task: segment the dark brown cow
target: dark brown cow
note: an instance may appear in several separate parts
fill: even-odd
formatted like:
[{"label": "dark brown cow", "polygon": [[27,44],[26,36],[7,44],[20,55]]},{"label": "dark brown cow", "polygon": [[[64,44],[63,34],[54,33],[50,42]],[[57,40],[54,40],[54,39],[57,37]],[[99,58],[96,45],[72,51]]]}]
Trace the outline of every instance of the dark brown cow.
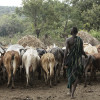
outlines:
[{"label": "dark brown cow", "polygon": [[96,54],[91,54],[89,57],[87,65],[85,67],[85,87],[87,84],[87,74],[89,70],[90,72],[90,76],[89,83],[92,81],[90,80],[94,78],[95,80],[96,78],[96,71],[100,71],[100,53],[94,53]]},{"label": "dark brown cow", "polygon": [[97,53],[95,54],[92,55],[95,57],[94,63],[93,61],[93,64],[97,71],[100,71],[100,53]]},{"label": "dark brown cow", "polygon": [[50,52],[54,54],[55,60],[55,68],[54,72],[55,76],[55,82],[60,82],[60,73],[62,66],[64,57],[64,53],[62,49],[58,47],[54,47],[56,48],[52,48]]},{"label": "dark brown cow", "polygon": [[85,82],[84,88],[85,87],[87,86],[87,82],[88,72],[90,72],[89,84],[90,84],[92,77],[96,75],[93,74],[95,73],[95,69],[93,65],[93,62],[95,58],[93,55],[88,55],[88,58],[86,58],[82,57],[82,60],[84,68]]}]

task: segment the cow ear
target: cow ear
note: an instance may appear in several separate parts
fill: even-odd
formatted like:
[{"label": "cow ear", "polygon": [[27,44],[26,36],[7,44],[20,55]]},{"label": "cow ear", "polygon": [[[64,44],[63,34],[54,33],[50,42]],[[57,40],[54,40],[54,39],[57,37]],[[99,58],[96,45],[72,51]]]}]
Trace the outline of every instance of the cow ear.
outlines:
[{"label": "cow ear", "polygon": [[21,49],[20,48],[20,52],[21,54],[22,50],[25,52],[26,52],[25,49]]},{"label": "cow ear", "polygon": [[2,57],[3,55],[4,57],[5,51],[4,53],[0,52]]},{"label": "cow ear", "polygon": [[5,55],[6,49],[1,46],[0,48],[3,50],[3,54],[0,50],[0,52],[3,57],[4,53]]},{"label": "cow ear", "polygon": [[4,48],[4,52],[6,52],[7,48]]},{"label": "cow ear", "polygon": [[45,52],[46,53],[47,53],[46,49]]},{"label": "cow ear", "polygon": [[1,54],[3,55],[1,56],[4,56],[5,52]]},{"label": "cow ear", "polygon": [[25,53],[27,50],[28,49],[24,49]]},{"label": "cow ear", "polygon": [[20,54],[23,49],[18,50],[20,51]]}]

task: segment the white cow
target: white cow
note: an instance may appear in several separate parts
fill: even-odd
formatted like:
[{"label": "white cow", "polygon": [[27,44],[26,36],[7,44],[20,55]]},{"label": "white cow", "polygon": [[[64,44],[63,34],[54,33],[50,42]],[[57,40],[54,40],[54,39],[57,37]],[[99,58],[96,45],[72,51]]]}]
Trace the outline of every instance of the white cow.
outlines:
[{"label": "white cow", "polygon": [[85,47],[84,46],[84,51],[88,53],[89,54],[91,54],[98,53],[97,48],[95,46],[89,45]]},{"label": "white cow", "polygon": [[17,44],[13,44],[15,45],[10,45],[6,51],[7,52],[8,51],[12,51],[13,50],[18,52],[21,57],[22,57],[22,56],[24,53],[25,48],[21,45]]},{"label": "white cow", "polygon": [[27,84],[26,86],[30,85],[29,84],[29,77],[30,79],[29,73],[33,70],[34,73],[37,68],[39,64],[40,60],[40,58],[38,54],[37,50],[31,48],[27,50],[24,54],[22,58],[22,63],[25,68],[26,72]]}]

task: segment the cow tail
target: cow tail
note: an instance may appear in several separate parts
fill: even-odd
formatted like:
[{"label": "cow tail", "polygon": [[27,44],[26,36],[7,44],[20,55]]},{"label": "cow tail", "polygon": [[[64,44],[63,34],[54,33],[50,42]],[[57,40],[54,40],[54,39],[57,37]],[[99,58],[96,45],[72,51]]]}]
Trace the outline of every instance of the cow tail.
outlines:
[{"label": "cow tail", "polygon": [[93,55],[93,65],[96,69],[96,61],[95,63],[96,59]]},{"label": "cow tail", "polygon": [[11,61],[11,77],[13,81],[13,76],[14,78],[13,73],[13,64],[15,56],[16,55],[12,54]]},{"label": "cow tail", "polygon": [[88,58],[88,60],[84,68],[86,69],[86,68],[89,64],[91,60],[91,57],[93,56],[89,55]]}]

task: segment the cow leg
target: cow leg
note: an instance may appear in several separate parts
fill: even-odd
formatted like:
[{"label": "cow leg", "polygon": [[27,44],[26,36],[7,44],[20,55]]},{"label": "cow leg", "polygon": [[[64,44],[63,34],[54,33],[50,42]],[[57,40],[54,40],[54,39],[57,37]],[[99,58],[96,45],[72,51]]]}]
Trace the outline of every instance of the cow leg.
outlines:
[{"label": "cow leg", "polygon": [[63,68],[63,76],[65,80],[66,77],[66,68]]},{"label": "cow leg", "polygon": [[47,67],[44,67],[44,76],[46,84],[48,84],[49,75],[49,71],[48,71]]},{"label": "cow leg", "polygon": [[91,83],[91,80],[93,79],[91,79],[93,75],[92,69],[90,72],[89,81],[88,85],[92,84]]},{"label": "cow leg", "polygon": [[52,78],[50,78],[50,89],[52,86]]},{"label": "cow leg", "polygon": [[62,64],[61,64],[59,65],[58,66],[58,78],[57,82],[60,83],[60,73]]},{"label": "cow leg", "polygon": [[2,73],[3,75],[3,79],[5,82],[6,78],[6,69],[4,68],[2,68],[3,73]]},{"label": "cow leg", "polygon": [[90,86],[91,82],[92,78],[93,80],[94,72],[92,62],[90,66],[91,69],[90,74],[89,83],[88,83]]},{"label": "cow leg", "polygon": [[30,79],[29,83],[31,87],[32,86],[34,81],[34,77],[35,73],[32,71],[34,70],[28,72],[30,72],[29,79]]},{"label": "cow leg", "polygon": [[26,85],[28,88],[29,84],[29,68],[27,66],[26,71],[26,75],[27,83]]},{"label": "cow leg", "polygon": [[96,73],[96,69],[93,68],[91,72],[91,77],[95,82],[97,80]]},{"label": "cow leg", "polygon": [[7,87],[11,86],[10,85],[11,78],[11,74],[12,73],[8,72],[8,80]]},{"label": "cow leg", "polygon": [[11,73],[12,81],[12,88],[14,88],[14,80],[17,68],[15,67],[14,67]]},{"label": "cow leg", "polygon": [[39,66],[37,70],[38,74],[38,80],[41,80],[41,67]]},{"label": "cow leg", "polygon": [[11,75],[12,83],[12,88],[14,88],[14,76],[13,71],[11,71]]},{"label": "cow leg", "polygon": [[54,74],[55,86],[57,83],[57,78],[56,73],[57,75],[56,70],[56,65],[54,68]]},{"label": "cow leg", "polygon": [[44,77],[46,85],[47,85],[47,76],[45,72],[44,73]]},{"label": "cow leg", "polygon": [[88,86],[87,85],[87,81],[88,71],[88,66],[85,70],[85,83],[84,87]]},{"label": "cow leg", "polygon": [[22,65],[20,65],[19,71],[20,81],[22,78]]},{"label": "cow leg", "polygon": [[54,75],[54,69],[52,67],[53,65],[51,63],[50,70],[50,87],[52,87],[52,79]]},{"label": "cow leg", "polygon": [[96,70],[94,68],[93,74],[94,72],[93,76],[94,80],[97,80],[96,74]]},{"label": "cow leg", "polygon": [[26,86],[28,87],[29,85],[29,76],[30,75],[26,74],[27,82]]}]

